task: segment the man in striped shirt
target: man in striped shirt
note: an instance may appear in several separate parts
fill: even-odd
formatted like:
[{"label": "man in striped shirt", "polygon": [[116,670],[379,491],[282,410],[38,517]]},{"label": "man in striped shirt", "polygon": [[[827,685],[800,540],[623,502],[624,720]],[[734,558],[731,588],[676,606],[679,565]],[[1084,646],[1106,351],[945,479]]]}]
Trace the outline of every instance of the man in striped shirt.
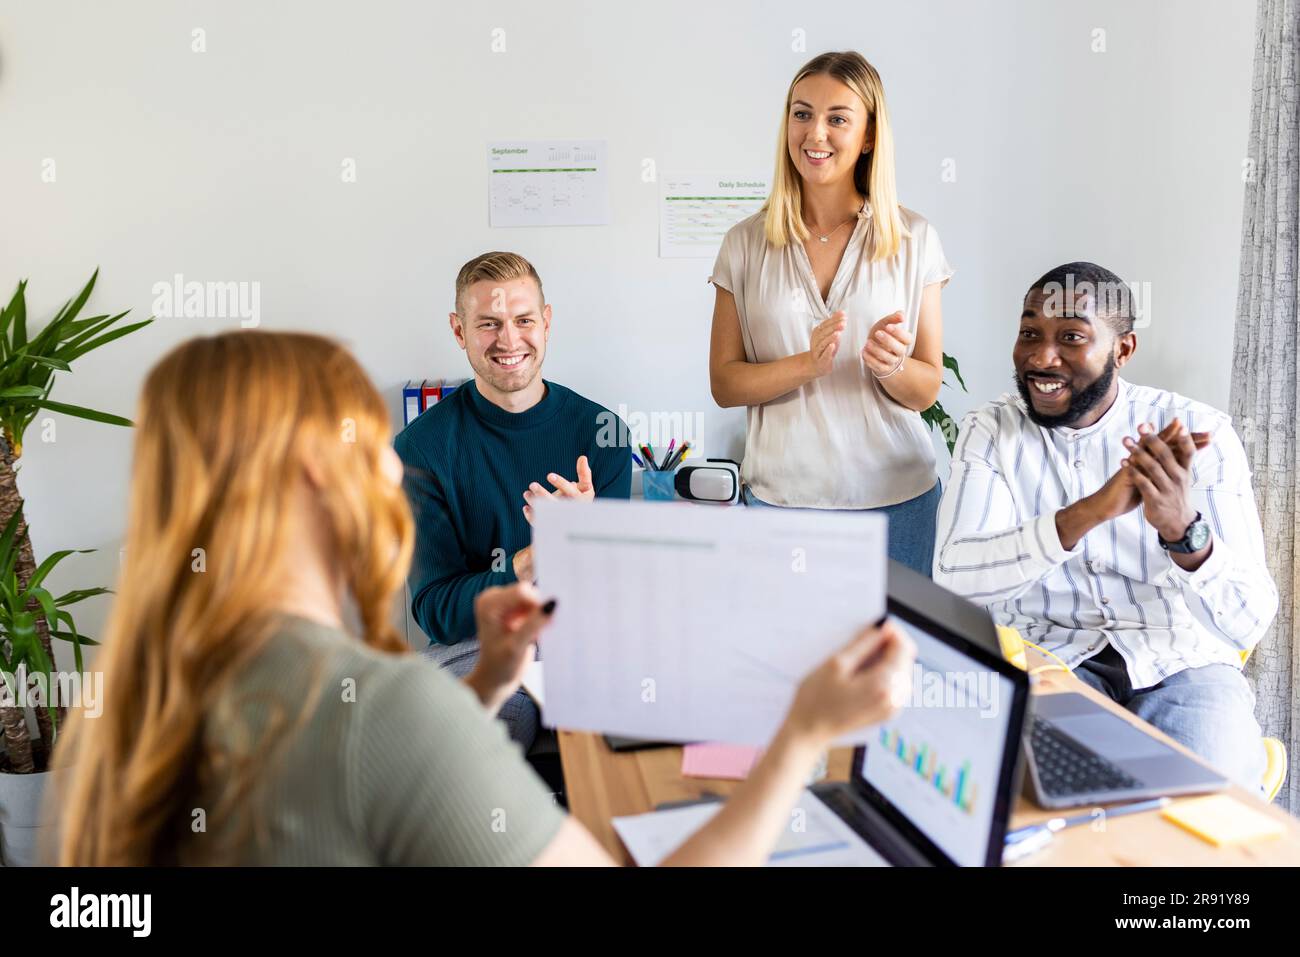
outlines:
[{"label": "man in striped shirt", "polygon": [[1252,694],[1241,672],[1242,658],[1265,634],[1277,609],[1277,592],[1265,563],[1263,539],[1244,449],[1226,414],[1180,395],[1126,382],[1116,374],[1137,349],[1132,295],[1117,275],[1093,263],[1070,263],[1045,274],[1027,293],[1013,355],[1018,395],[1007,394],[965,417],[940,507],[933,577],[937,583],[988,607],[998,623],[1018,628],[1023,637],[1059,657],[1077,676],[1179,741],[1243,785],[1258,789],[1265,762]]}]

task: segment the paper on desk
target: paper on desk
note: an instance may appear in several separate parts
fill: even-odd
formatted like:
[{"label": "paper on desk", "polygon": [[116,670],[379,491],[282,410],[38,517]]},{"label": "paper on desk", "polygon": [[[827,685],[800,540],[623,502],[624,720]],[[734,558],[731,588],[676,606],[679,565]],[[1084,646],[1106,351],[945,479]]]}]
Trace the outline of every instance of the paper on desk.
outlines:
[{"label": "paper on desk", "polygon": [[[871,514],[822,514],[774,509],[679,509],[656,503],[598,500],[590,503],[540,502],[535,510],[533,548],[541,592],[558,600],[551,625],[542,632],[541,647],[546,664],[547,718],[553,726],[659,740],[766,745],[784,717],[800,679],[883,614],[885,605],[885,518]],[[862,730],[844,741],[866,741]]]},{"label": "paper on desk", "polygon": [[[790,815],[790,821],[767,862],[767,866],[798,867],[888,866],[888,862],[810,791],[805,790]],[[634,861],[640,866],[656,866],[708,821],[722,807],[721,803],[709,802],[645,814],[612,819],[613,827]]]},{"label": "paper on desk", "polygon": [[747,777],[761,755],[761,749],[753,746],[712,743],[687,744],[683,749],[681,774],[686,777],[711,778],[741,780]]},{"label": "paper on desk", "polygon": [[1193,799],[1179,801],[1162,811],[1162,816],[1206,841],[1217,846],[1224,846],[1280,837],[1285,830],[1278,821],[1227,795],[1212,795]]}]

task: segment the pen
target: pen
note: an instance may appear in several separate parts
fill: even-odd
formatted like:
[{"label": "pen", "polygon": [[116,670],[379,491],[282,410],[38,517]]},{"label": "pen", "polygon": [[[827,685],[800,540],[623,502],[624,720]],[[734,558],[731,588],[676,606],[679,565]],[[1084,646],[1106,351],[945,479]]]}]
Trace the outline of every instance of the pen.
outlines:
[{"label": "pen", "polygon": [[1005,844],[1002,861],[1004,865],[1014,863],[1038,852],[1049,846],[1054,839],[1054,833],[1045,829],[1040,829],[1033,834],[1015,843]]},{"label": "pen", "polygon": [[640,447],[641,453],[645,460],[647,470],[658,470],[648,445],[643,443]]},{"label": "pen", "polygon": [[643,462],[636,454],[637,453],[632,453],[632,457],[635,463],[641,468],[645,469],[645,466]]},{"label": "pen", "polygon": [[654,455],[653,447],[648,441],[643,447],[648,461],[655,470],[659,470],[660,468]]},{"label": "pen", "polygon": [[[1004,841],[1008,844],[1014,844],[1044,832],[1053,834],[1068,827],[1090,823],[1095,819],[1095,811],[1091,811],[1070,816],[1052,818],[1046,821],[1016,829],[1008,832]],[[1164,808],[1171,802],[1167,796],[1153,799],[1126,804],[1102,810],[1105,818],[1110,818]]]},{"label": "pen", "polygon": [[676,455],[671,457],[665,464],[665,470],[670,470],[676,467],[685,456],[690,447],[689,441],[684,443],[678,450]]}]

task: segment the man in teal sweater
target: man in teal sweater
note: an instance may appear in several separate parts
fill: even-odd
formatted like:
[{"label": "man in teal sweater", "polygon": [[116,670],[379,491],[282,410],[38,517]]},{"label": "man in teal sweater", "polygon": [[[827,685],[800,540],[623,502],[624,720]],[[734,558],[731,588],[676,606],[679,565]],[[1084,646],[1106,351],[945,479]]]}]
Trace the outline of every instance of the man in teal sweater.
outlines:
[{"label": "man in teal sweater", "polygon": [[456,311],[449,316],[452,332],[469,359],[475,377],[414,420],[396,439],[395,447],[407,468],[407,484],[417,522],[417,544],[410,579],[413,616],[432,641],[449,646],[475,635],[473,600],[486,587],[533,579],[528,506],[543,496],[588,500],[595,497],[629,498],[632,463],[626,427],[612,412],[541,376],[552,312],[544,301],[540,278],[530,262],[513,253],[493,252],[474,258],[461,269],[456,282]]}]

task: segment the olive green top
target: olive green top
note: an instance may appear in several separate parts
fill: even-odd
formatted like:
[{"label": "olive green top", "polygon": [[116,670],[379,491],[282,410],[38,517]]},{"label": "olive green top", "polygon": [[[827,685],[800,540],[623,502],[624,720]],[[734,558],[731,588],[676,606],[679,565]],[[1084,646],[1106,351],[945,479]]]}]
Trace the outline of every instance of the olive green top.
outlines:
[{"label": "olive green top", "polygon": [[[205,730],[205,745],[223,758],[197,803],[179,853],[183,862],[294,865],[524,865],[534,860],[556,834],[564,815],[506,735],[504,727],[489,716],[469,689],[425,659],[377,652],[337,629],[298,618],[286,618],[266,647],[240,674],[215,708]],[[253,788],[246,796],[226,799],[236,810],[224,813],[218,788],[232,777],[225,770],[251,758]]]}]

